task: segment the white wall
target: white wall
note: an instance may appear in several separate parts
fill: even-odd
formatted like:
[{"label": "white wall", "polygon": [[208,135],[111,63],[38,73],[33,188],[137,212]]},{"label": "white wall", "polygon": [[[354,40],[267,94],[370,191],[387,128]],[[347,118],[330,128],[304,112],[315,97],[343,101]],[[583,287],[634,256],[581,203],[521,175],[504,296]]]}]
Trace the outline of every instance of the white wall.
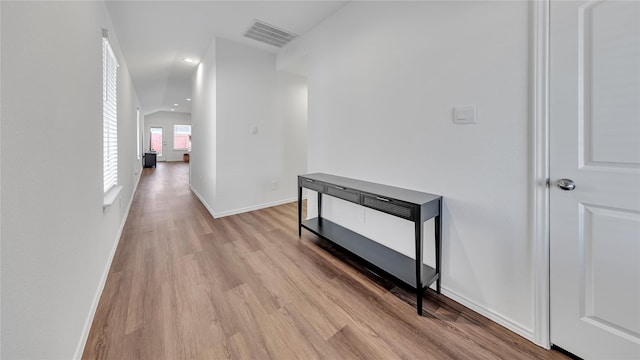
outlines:
[{"label": "white wall", "polygon": [[[1,330],[2,318],[2,290],[1,282],[2,276],[2,261],[1,263],[2,255],[2,217],[1,213],[2,205],[2,191],[0,191],[0,330]],[[2,148],[1,143],[2,135],[1,137],[2,121],[2,106],[1,85],[0,88],[0,160],[1,158],[1,150]],[[2,19],[2,6],[0,6],[0,40],[2,37]],[[2,50],[0,45],[0,85],[2,81],[1,63],[2,65]],[[2,330],[0,332],[0,358],[2,353]],[[0,162],[0,189],[2,189],[2,168]]]},{"label": "white wall", "polygon": [[[306,79],[295,75],[275,72],[275,55],[224,39],[219,37],[195,74],[193,95],[196,112],[192,109],[194,139],[192,153],[194,159],[204,156],[211,156],[211,152],[204,154],[196,144],[196,133],[202,141],[211,141],[200,136],[198,126],[208,121],[208,126],[214,124],[215,130],[208,130],[209,135],[215,133],[215,182],[198,182],[204,173],[211,175],[214,171],[201,169],[199,163],[192,163],[192,187],[216,216],[223,216],[294,200],[297,196],[296,175],[306,172]],[[212,92],[206,85],[215,83],[215,101],[202,101],[203,97],[211,99]],[[208,197],[203,194],[209,190],[215,184],[214,196]],[[257,127],[257,133],[251,134],[251,127]],[[277,182],[277,188],[273,190],[273,182]],[[212,115],[215,110],[215,121]]]},{"label": "white wall", "polygon": [[217,163],[216,136],[217,131],[216,124],[216,43],[214,38],[192,77],[192,107],[191,111],[192,127],[192,149],[190,157],[190,187],[210,212],[214,213],[212,206],[215,202],[216,192],[216,167]]},{"label": "white wall", "polygon": [[[308,55],[309,102],[308,172],[325,172],[444,195],[443,224],[443,290],[445,294],[482,313],[530,339],[533,333],[531,242],[528,230],[528,145],[527,141],[528,97],[528,4],[523,2],[352,2],[314,29],[280,51],[278,55],[278,67],[283,68]],[[403,253],[413,257],[412,230],[410,223],[367,210],[338,200],[326,198],[326,216]],[[456,125],[452,123],[452,107],[477,104],[479,123],[474,125]],[[310,216],[315,216],[315,197],[310,197]],[[426,258],[434,258],[432,249]],[[432,239],[432,225],[427,239]]]},{"label": "white wall", "polygon": [[[1,187],[1,265],[2,359],[69,359],[81,353],[95,309],[140,171],[140,166],[136,156],[136,109],[139,105],[104,4],[100,2],[3,2],[1,6],[2,61]],[[102,28],[109,29],[111,42],[119,58],[118,101],[119,184],[123,186],[119,200],[103,212],[102,146]]]},{"label": "white wall", "polygon": [[307,127],[308,89],[306,77],[296,76],[288,76],[285,74],[278,74],[277,95],[276,100],[277,104],[276,115],[282,122],[283,152],[283,175],[280,181],[280,187],[287,189],[297,189],[297,175],[306,173],[307,165]]},{"label": "white wall", "polygon": [[150,131],[150,127],[163,127],[163,140],[166,145],[163,146],[163,158],[158,160],[171,161],[183,161],[183,155],[189,151],[183,150],[174,150],[173,140],[174,132],[174,125],[191,125],[191,115],[188,113],[161,111],[159,111],[144,117],[144,134],[143,138],[144,144],[143,148],[145,152],[149,152]]},{"label": "white wall", "polygon": [[[300,92],[305,93],[304,79],[290,74],[275,72],[275,55],[224,39],[217,39],[217,102],[218,194],[214,210],[223,213],[295,198],[297,193],[295,185],[296,175],[306,170],[306,165],[299,161],[288,164],[295,169],[286,168],[285,157],[298,153],[303,153],[304,146],[297,137],[306,124],[306,111],[299,111],[300,106],[291,106],[296,100],[307,102],[302,95],[288,100],[280,99]],[[250,134],[252,125],[258,128],[257,134]],[[272,181],[278,181],[278,189],[272,190]],[[285,126],[297,121],[298,127]],[[288,114],[287,104],[292,108]]]}]

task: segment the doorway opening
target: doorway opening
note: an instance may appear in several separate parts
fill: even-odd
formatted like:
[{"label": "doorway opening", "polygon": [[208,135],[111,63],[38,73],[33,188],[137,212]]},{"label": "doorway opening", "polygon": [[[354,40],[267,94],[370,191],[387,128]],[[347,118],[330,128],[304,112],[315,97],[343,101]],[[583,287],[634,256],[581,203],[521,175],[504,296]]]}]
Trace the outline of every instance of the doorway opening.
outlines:
[{"label": "doorway opening", "polygon": [[151,127],[150,130],[150,152],[155,152],[159,157],[163,156],[163,127]]}]

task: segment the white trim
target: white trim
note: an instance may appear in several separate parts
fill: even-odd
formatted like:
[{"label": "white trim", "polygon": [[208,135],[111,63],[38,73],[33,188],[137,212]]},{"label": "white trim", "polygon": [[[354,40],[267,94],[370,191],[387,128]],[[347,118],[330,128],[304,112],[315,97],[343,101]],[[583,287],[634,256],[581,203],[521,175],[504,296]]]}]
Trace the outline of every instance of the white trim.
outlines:
[{"label": "white trim", "polygon": [[128,217],[139,182],[140,176],[138,176],[138,180],[136,183],[130,198],[129,203],[125,212],[116,237],[110,253],[97,291],[92,302],[91,309],[84,326],[80,341],[76,349],[73,359],[81,359],[96,312],[103,291],[111,268],[112,263]]},{"label": "white trim", "polygon": [[105,193],[103,200],[103,211],[107,208],[113,205],[113,204],[118,197],[123,188],[123,186],[122,185],[118,185],[113,187]]},{"label": "white trim", "polygon": [[[0,249],[2,248],[1,243],[2,245],[1,236],[2,233],[1,228],[2,230],[1,221],[2,217],[0,211]],[[2,308],[1,304],[2,294],[1,287],[2,289],[1,283],[0,281],[0,309]],[[2,341],[1,330],[0,332],[0,355],[2,354],[1,347]],[[2,315],[0,310],[0,324],[2,324]],[[0,210],[1,208],[1,194],[2,192],[0,190]],[[1,101],[2,97],[0,95],[0,109],[1,110]],[[1,45],[0,48],[0,59],[2,58],[1,55]],[[0,179],[2,178],[1,175],[1,165],[0,168]],[[1,182],[0,180],[0,189],[2,189]],[[1,82],[1,71],[0,73],[0,84]],[[1,20],[0,23],[0,29],[2,28],[1,25]],[[0,12],[0,20],[1,18],[1,10]],[[2,7],[0,5],[0,11]],[[0,269],[2,268],[0,263]],[[0,115],[2,112],[0,110],[0,112]],[[1,123],[1,118],[0,120],[0,125]],[[1,65],[0,68],[1,70]],[[1,135],[0,138],[1,140]],[[1,145],[0,148],[1,150]]]},{"label": "white trim", "polygon": [[550,349],[550,285],[549,246],[550,242],[549,227],[549,189],[547,184],[549,177],[549,79],[550,11],[550,0],[539,0],[532,3],[532,54],[533,62],[531,72],[531,82],[532,86],[531,101],[532,110],[531,115],[530,141],[531,151],[531,170],[530,199],[533,206],[533,210],[530,219],[530,227],[532,236],[533,252],[532,262],[533,266],[534,328],[532,341],[538,345]]},{"label": "white trim", "polygon": [[533,330],[507,318],[496,312],[481,305],[458,293],[443,286],[441,289],[442,295],[443,295],[451,299],[481,315],[497,323],[523,337],[533,342],[534,333]]},{"label": "white trim", "polygon": [[222,212],[217,214],[214,218],[219,218],[238,214],[253,211],[262,209],[276,206],[297,201],[297,197],[291,198],[257,205],[228,211]]},{"label": "white trim", "polygon": [[143,169],[141,161],[137,161],[136,163],[136,167],[134,171],[134,176],[136,176],[136,178],[134,186],[134,191],[132,197],[135,196],[135,192],[136,192],[142,175],[142,171]]},{"label": "white trim", "polygon": [[214,211],[199,193],[192,185],[193,184],[189,184],[190,189],[196,196],[207,210],[215,220],[216,216]]},{"label": "white trim", "polygon": [[[224,217],[243,213],[262,209],[276,206],[297,201],[297,197],[293,198],[285,199],[267,203],[231,210],[218,213],[215,212],[198,192],[197,192],[190,183],[190,189],[196,196],[211,215],[215,219]],[[307,197],[303,197],[304,200]]]},{"label": "white trim", "polygon": [[[507,318],[496,312],[481,305],[458,293],[443,286],[442,291],[443,295],[480,314],[514,332],[530,341],[534,342],[534,331],[512,320]],[[200,194],[190,185],[191,190],[214,218],[218,218],[261,209],[279,205],[286,203],[297,201],[297,198],[283,200],[265,204],[219,213],[215,213],[211,207],[206,202]]]}]

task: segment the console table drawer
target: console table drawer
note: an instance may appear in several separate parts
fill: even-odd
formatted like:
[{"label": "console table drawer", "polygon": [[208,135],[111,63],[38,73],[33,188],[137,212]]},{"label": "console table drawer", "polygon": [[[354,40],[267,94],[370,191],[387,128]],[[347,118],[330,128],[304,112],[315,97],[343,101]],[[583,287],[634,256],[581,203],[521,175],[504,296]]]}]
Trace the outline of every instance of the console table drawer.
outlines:
[{"label": "console table drawer", "polygon": [[356,203],[360,203],[360,192],[334,185],[327,184],[326,194],[348,201]]},{"label": "console table drawer", "polygon": [[309,179],[302,179],[300,185],[300,186],[319,192],[324,192],[324,183]]},{"label": "console table drawer", "polygon": [[410,220],[413,220],[414,216],[414,211],[412,205],[397,200],[385,198],[373,195],[363,194],[363,198],[362,205],[387,213]]}]

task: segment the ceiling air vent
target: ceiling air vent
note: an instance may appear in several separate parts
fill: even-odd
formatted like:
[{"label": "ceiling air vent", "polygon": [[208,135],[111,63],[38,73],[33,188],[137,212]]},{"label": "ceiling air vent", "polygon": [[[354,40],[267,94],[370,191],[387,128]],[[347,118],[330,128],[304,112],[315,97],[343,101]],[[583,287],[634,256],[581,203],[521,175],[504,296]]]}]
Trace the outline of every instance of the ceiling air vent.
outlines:
[{"label": "ceiling air vent", "polygon": [[259,20],[254,20],[254,22],[244,35],[246,37],[265,43],[278,47],[281,47],[297,37],[297,35],[278,28]]}]

